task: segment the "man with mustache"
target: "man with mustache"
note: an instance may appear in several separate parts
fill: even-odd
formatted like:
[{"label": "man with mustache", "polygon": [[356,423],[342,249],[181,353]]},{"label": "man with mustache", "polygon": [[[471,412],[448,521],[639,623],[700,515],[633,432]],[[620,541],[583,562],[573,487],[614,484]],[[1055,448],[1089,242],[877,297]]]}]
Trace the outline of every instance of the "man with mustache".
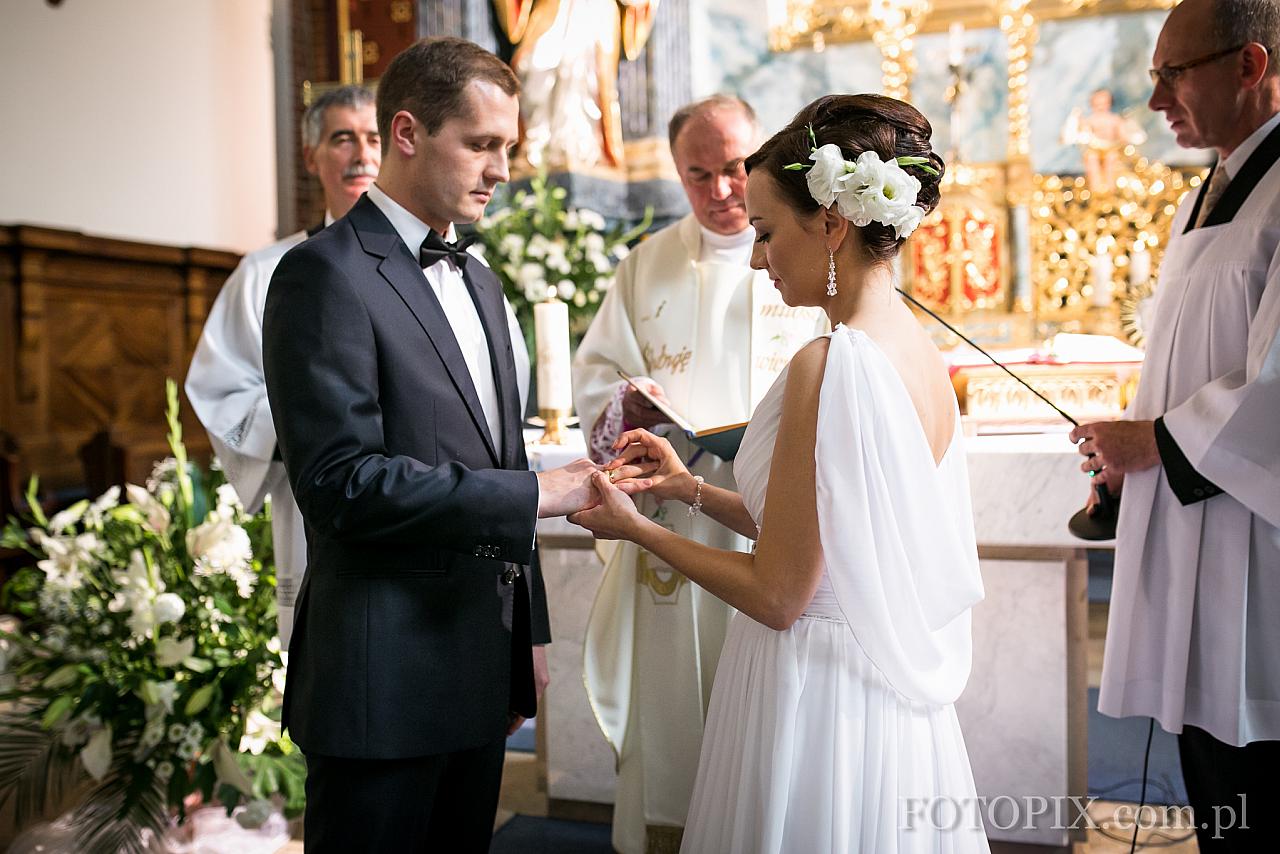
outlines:
[{"label": "man with mustache", "polygon": [[1123,421],[1079,425],[1070,436],[1089,459],[1082,464],[1115,493],[1123,492],[1116,541],[1115,574],[1098,709],[1109,716],[1149,716],[1178,738],[1180,757],[1201,851],[1263,851],[1265,814],[1277,791],[1274,768],[1280,756],[1280,442],[1280,24],[1278,0],[1186,0],[1170,12],[1154,50],[1150,107],[1164,114],[1181,147],[1215,149],[1218,158],[1206,183],[1181,203],[1161,266],[1154,318],[1138,391]]},{"label": "man with mustache", "polygon": [[306,525],[309,563],[299,595],[284,704],[284,723],[308,760],[305,844],[308,852],[392,851],[487,852],[498,798],[507,734],[533,713],[547,677],[541,645],[550,640],[546,598],[534,547],[536,520],[587,507],[592,494],[586,475],[598,468],[585,459],[551,472],[530,473],[524,449],[516,351],[522,342],[495,274],[457,243],[454,224],[476,222],[497,185],[508,180],[508,154],[518,139],[518,82],[508,65],[470,41],[442,36],[419,41],[394,58],[379,81],[377,119],[384,149],[381,175],[345,217],[285,255],[272,278],[264,318],[264,364],[271,410],[287,472]]},{"label": "man with mustache", "polygon": [[[618,377],[619,369],[634,377],[700,429],[744,422],[796,349],[828,328],[820,310],[787,308],[767,274],[749,269],[754,233],[746,218],[744,159],[759,146],[759,132],[753,109],[739,98],[719,94],[679,109],[668,124],[672,156],[693,212],[640,245],[619,266],[616,280],[578,351],[574,366],[575,401],[595,462],[605,462],[617,455],[612,445],[624,430],[637,427],[667,429],[666,418]],[[613,544],[588,627],[584,659],[588,695],[604,733],[620,758],[612,841],[620,853],[677,850],[693,788],[710,690],[732,609],[632,543]],[[640,497],[640,508],[678,533],[720,548],[749,551],[750,542],[709,519],[658,505],[650,497]],[[702,454],[679,431],[667,434],[694,474],[717,486],[734,488],[731,463]]]},{"label": "man with mustache", "polygon": [[185,389],[230,482],[248,511],[257,512],[270,494],[272,502],[272,529],[281,643],[287,650],[293,623],[294,602],[307,560],[303,524],[276,449],[276,436],[268,404],[262,357],[262,317],[268,285],[277,263],[288,250],[346,214],[377,177],[381,156],[373,93],[359,86],[344,86],[318,96],[302,115],[302,150],[306,168],[321,183],[326,207],[324,221],[245,256],[222,288],[208,316],[187,375]]}]

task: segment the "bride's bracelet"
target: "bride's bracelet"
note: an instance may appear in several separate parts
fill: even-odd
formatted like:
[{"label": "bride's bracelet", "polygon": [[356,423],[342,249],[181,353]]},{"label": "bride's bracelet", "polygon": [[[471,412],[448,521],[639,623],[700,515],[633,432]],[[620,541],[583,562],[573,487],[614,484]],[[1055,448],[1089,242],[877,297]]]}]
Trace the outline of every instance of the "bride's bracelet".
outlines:
[{"label": "bride's bracelet", "polygon": [[702,507],[702,488],[704,481],[703,476],[694,476],[695,486],[695,492],[694,499],[688,509],[688,516],[694,517],[700,514]]}]

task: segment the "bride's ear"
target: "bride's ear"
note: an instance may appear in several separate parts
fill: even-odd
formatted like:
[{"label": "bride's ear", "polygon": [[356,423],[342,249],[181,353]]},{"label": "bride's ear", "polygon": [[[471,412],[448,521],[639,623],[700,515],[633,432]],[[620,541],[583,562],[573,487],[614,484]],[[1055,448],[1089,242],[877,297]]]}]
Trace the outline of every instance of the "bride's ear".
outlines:
[{"label": "bride's ear", "polygon": [[830,251],[836,252],[846,239],[851,223],[839,211],[838,205],[834,204],[822,210],[821,219],[826,246]]}]

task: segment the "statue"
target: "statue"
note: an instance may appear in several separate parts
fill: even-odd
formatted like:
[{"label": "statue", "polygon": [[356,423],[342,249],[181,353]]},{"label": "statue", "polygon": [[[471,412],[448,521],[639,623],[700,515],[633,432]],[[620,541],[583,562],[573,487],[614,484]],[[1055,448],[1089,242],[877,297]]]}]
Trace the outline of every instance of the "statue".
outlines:
[{"label": "statue", "polygon": [[1090,113],[1084,116],[1079,108],[1072,111],[1062,131],[1062,143],[1081,146],[1087,186],[1095,193],[1113,190],[1122,168],[1122,153],[1125,147],[1146,142],[1146,134],[1133,119],[1113,112],[1113,98],[1109,90],[1099,89],[1090,94]]},{"label": "statue", "polygon": [[521,80],[522,159],[535,169],[558,168],[625,167],[617,81],[619,58],[635,59],[645,47],[659,0],[494,0],[499,22],[511,43],[518,46],[511,64]]}]

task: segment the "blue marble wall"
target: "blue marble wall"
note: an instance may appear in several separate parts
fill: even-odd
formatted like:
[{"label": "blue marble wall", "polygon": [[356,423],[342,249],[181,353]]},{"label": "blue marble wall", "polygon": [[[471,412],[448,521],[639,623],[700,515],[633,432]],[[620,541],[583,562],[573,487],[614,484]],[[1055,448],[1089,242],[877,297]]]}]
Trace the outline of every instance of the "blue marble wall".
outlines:
[{"label": "blue marble wall", "polygon": [[[1151,86],[1146,71],[1165,12],[1148,12],[1042,23],[1029,78],[1033,167],[1037,172],[1069,174],[1083,171],[1078,150],[1059,143],[1060,130],[1073,108],[1087,109],[1089,94],[1098,87],[1112,90],[1116,110],[1131,115],[1150,137],[1140,150],[1144,156],[1173,165],[1197,165],[1209,162],[1205,152],[1178,148],[1162,117],[1145,107]],[[736,93],[756,106],[766,133],[779,129],[805,104],[825,93],[878,91],[880,86],[880,53],[870,42],[832,46],[819,55],[810,51],[774,54],[768,49],[766,0],[699,0],[692,9],[693,83],[695,97],[719,91]],[[1003,34],[995,27],[965,32],[967,63],[972,69],[971,83],[964,100],[964,123],[959,138],[962,158],[970,162],[996,162],[1005,160],[1007,120],[1006,48]],[[948,35],[930,34],[916,38],[917,72],[911,88],[914,104],[934,123],[934,149],[946,153],[952,143],[946,102]]]}]

